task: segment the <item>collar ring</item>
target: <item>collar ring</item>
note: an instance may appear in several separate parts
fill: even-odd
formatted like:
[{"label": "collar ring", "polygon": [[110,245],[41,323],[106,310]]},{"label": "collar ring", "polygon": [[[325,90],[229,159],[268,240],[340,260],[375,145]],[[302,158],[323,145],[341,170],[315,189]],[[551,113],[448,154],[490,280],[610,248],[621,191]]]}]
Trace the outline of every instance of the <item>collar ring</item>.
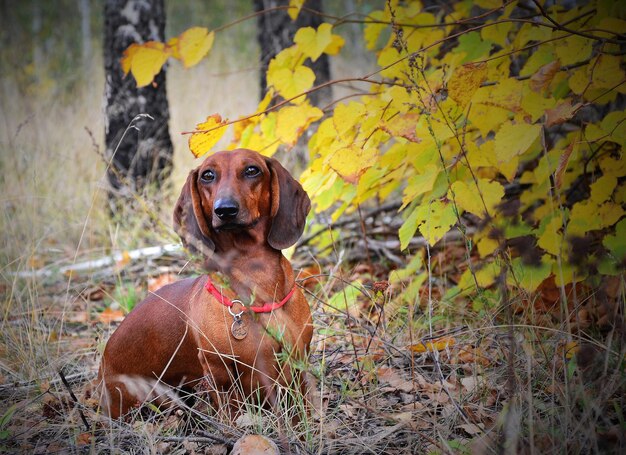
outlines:
[{"label": "collar ring", "polygon": [[231,316],[233,316],[235,320],[239,319],[242,315],[244,312],[245,308],[241,311],[238,313],[233,313],[232,308],[236,302],[243,306],[242,300],[234,299],[231,301],[232,305],[227,306],[229,312]]}]

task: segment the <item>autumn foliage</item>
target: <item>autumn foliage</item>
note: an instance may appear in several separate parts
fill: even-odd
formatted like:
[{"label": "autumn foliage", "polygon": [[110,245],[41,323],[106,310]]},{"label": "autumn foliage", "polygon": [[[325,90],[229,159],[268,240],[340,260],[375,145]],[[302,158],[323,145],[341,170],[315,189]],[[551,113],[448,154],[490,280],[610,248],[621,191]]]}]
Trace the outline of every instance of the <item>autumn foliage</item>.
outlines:
[{"label": "autumn foliage", "polygon": [[[347,44],[341,37],[341,20],[299,30],[292,45],[272,59],[267,74],[269,90],[256,112],[231,122],[213,114],[190,135],[189,147],[196,156],[209,152],[231,124],[234,132],[231,147],[247,147],[268,155],[295,145],[307,129],[314,127],[316,132],[307,143],[311,162],[300,178],[318,213],[327,210],[333,220],[361,205],[398,197],[404,222],[398,232],[401,248],[408,251],[412,237],[421,235],[433,247],[453,230],[459,230],[468,246],[467,266],[451,295],[467,295],[494,285],[504,275],[508,286],[532,292],[548,278],[558,286],[622,273],[626,252],[625,186],[626,162],[623,157],[626,135],[624,48],[625,10],[619,2],[591,1],[572,8],[559,6],[544,7],[542,1],[525,2],[482,0],[473,2],[456,2],[448,8],[426,9],[418,2],[389,1],[363,19],[365,47],[375,56],[379,68],[370,74],[358,75],[346,80],[369,85],[369,90],[321,109],[310,104],[307,95],[316,90],[314,73],[303,64],[323,54],[336,55]],[[125,71],[130,71],[141,86],[149,83],[168,57],[179,58],[185,66],[193,66],[211,49],[214,33],[196,26],[168,42],[130,46],[123,59]],[[299,8],[294,1],[289,13],[295,18]]]}]

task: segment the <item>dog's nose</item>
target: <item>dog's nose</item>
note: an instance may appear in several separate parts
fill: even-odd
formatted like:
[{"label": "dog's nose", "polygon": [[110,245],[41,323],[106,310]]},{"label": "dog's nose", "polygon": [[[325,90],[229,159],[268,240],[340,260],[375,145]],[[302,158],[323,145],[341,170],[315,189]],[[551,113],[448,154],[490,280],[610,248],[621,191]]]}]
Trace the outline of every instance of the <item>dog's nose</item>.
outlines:
[{"label": "dog's nose", "polygon": [[239,212],[239,204],[235,200],[228,198],[223,198],[216,201],[214,205],[214,213],[222,220],[229,220],[235,218]]}]

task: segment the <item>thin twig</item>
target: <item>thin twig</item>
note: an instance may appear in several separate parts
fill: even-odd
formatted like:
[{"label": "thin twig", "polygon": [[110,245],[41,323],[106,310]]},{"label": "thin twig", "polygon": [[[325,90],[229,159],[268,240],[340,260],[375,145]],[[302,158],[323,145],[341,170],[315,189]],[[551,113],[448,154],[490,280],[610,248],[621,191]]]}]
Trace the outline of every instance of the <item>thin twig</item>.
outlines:
[{"label": "thin twig", "polygon": [[88,422],[83,412],[79,405],[80,404],[63,372],[62,369],[58,369],[58,373],[64,386],[66,387],[75,406],[78,406],[77,409],[80,417],[85,427],[85,431],[89,431],[90,427]]}]

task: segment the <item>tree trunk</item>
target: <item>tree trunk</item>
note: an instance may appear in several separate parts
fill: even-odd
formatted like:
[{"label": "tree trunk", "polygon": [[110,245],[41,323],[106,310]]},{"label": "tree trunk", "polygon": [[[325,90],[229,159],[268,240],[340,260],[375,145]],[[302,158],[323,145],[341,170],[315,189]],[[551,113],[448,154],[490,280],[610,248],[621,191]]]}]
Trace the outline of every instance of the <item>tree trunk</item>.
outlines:
[{"label": "tree trunk", "polygon": [[[305,9],[302,9],[296,21],[292,21],[285,8],[258,15],[258,31],[257,38],[261,51],[261,67],[260,78],[261,98],[265,94],[267,87],[266,74],[269,63],[281,50],[292,45],[295,34],[299,28],[309,26],[316,29],[323,21],[320,16]],[[324,54],[314,62],[309,61],[307,64],[316,74],[315,86],[330,80],[330,70],[328,56]],[[309,97],[312,103],[317,106],[321,106],[331,100],[331,88],[327,87],[312,93]],[[281,6],[288,6],[289,0],[254,0],[254,7],[257,12]],[[323,8],[322,0],[307,0],[304,5],[307,9],[322,12]]]},{"label": "tree trunk", "polygon": [[[142,192],[148,184],[155,183],[158,188],[171,170],[173,148],[168,129],[169,113],[166,91],[166,80],[165,67],[156,77],[153,84],[147,87],[137,88],[135,80],[130,74],[124,78],[120,62],[124,50],[132,43],[141,43],[152,40],[164,41],[165,13],[164,0],[106,0],[104,8],[105,22],[104,50],[106,111],[106,154],[111,163],[107,173],[110,184],[109,199],[113,212],[128,200],[134,192]],[[138,114],[149,114],[153,119],[143,117],[133,121]],[[131,123],[134,127],[124,134]]]}]

